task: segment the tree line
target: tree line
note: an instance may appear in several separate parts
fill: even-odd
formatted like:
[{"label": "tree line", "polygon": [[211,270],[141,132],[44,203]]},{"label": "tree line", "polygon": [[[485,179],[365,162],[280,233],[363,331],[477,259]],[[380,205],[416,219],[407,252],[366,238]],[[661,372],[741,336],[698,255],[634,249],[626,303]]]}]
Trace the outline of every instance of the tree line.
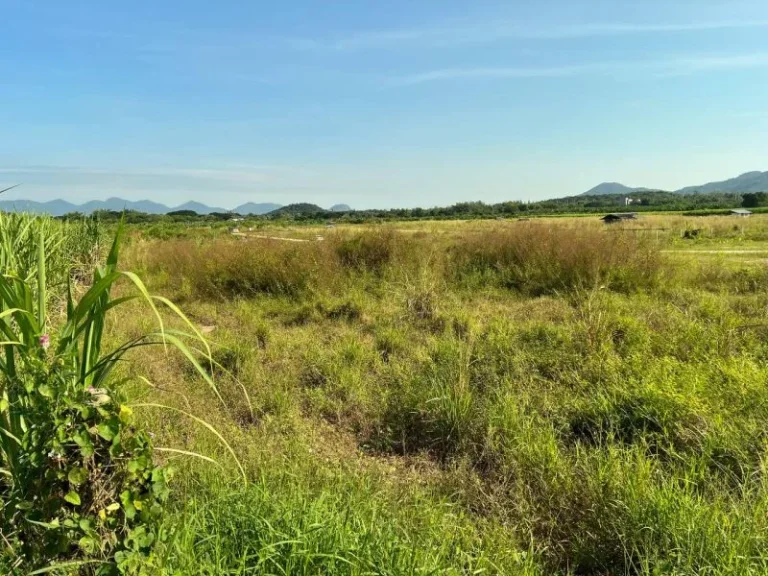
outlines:
[{"label": "tree line", "polygon": [[[373,209],[344,212],[332,212],[311,204],[290,205],[266,215],[239,214],[232,212],[204,214],[199,214],[191,210],[181,210],[162,215],[131,211],[97,211],[93,215],[103,221],[116,221],[122,218],[128,223],[187,222],[223,222],[246,217],[250,220],[287,220],[301,222],[313,221],[322,222],[336,221],[359,222],[387,220],[472,219],[502,218],[553,215],[617,212],[694,211],[725,210],[743,206],[751,208],[768,205],[768,194],[763,192],[742,194],[734,193],[698,193],[685,195],[658,191],[632,193],[631,203],[627,204],[625,195],[610,195],[578,196],[533,202],[510,201],[492,204],[481,202],[463,202],[444,207]],[[64,219],[82,218],[84,214],[73,213],[60,217]]]}]

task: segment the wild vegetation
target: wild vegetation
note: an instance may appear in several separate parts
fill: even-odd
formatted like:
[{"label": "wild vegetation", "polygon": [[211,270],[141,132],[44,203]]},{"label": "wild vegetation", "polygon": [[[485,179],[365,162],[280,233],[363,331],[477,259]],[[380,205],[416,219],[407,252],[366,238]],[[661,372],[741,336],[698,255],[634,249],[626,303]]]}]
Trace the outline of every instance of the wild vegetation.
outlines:
[{"label": "wild vegetation", "polygon": [[[121,388],[111,375],[119,360],[132,349],[163,341],[192,356],[178,332],[161,331],[137,336],[107,352],[102,346],[107,312],[138,296],[111,297],[110,292],[119,279],[129,279],[153,311],[155,302],[136,275],[116,269],[121,236],[119,229],[103,266],[95,266],[92,282],[76,300],[73,296],[73,276],[65,279],[63,311],[55,310],[48,295],[57,291],[61,273],[82,274],[83,259],[98,254],[99,224],[90,222],[63,227],[48,219],[13,215],[0,217],[0,252],[4,272],[0,279],[0,328],[2,332],[0,368],[0,531],[4,545],[0,557],[3,573],[24,573],[57,568],[107,574],[117,570],[131,572],[143,566],[157,537],[162,506],[168,496],[168,469],[154,464],[150,436],[134,428],[131,408],[121,401]],[[157,298],[183,318],[174,305]]]},{"label": "wild vegetation", "polygon": [[[109,412],[119,419],[122,405],[134,407],[126,435],[147,440],[138,451],[155,449],[147,470],[165,470],[155,517],[143,519],[150,534],[132,563],[123,562],[127,534],[135,528],[118,497],[117,522],[93,532],[99,550],[77,545],[26,560],[36,569],[48,562],[99,560],[110,564],[78,564],[81,572],[99,567],[152,574],[756,574],[768,572],[768,485],[765,481],[768,409],[767,234],[763,215],[749,219],[653,217],[611,226],[579,218],[508,222],[401,223],[332,229],[264,227],[239,232],[191,227],[164,236],[145,226],[130,228],[123,251],[123,264],[183,309],[158,308],[166,338],[194,326],[211,345],[126,350],[97,386],[110,390]],[[102,350],[141,338],[158,323],[152,308],[139,298],[109,308],[111,321],[103,323]],[[79,509],[61,498],[78,486],[58,475],[50,486],[63,521]],[[49,375],[57,361],[40,345],[40,328],[23,337]],[[91,471],[77,445],[67,442],[66,462]],[[48,314],[46,324],[69,335],[65,305],[59,315]],[[110,275],[111,257],[97,282],[82,285],[80,303]],[[20,522],[3,517],[3,536],[21,534]],[[73,376],[67,394],[90,395]],[[96,460],[113,458],[119,471],[127,460],[96,450]],[[33,303],[43,284],[34,274],[30,298]],[[130,294],[130,283],[115,286],[115,298]],[[4,511],[14,489],[9,480],[3,494]],[[36,448],[43,468],[55,458]],[[19,563],[25,552],[11,540]],[[24,526],[49,535],[47,526]]]}]

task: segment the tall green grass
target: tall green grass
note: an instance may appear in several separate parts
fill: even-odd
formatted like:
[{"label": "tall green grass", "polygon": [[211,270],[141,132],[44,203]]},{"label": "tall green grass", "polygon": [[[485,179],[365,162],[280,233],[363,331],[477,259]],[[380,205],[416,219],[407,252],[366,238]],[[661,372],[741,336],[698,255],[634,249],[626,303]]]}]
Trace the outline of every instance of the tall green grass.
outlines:
[{"label": "tall green grass", "polygon": [[425,488],[396,488],[389,485],[386,475],[378,471],[357,472],[350,470],[333,471],[299,463],[290,464],[283,461],[279,467],[272,467],[257,481],[245,488],[228,486],[212,480],[191,487],[187,498],[167,520],[168,536],[156,551],[157,563],[165,573],[198,574],[287,574],[304,575],[327,574],[357,576],[369,574],[413,575],[434,574],[460,575],[469,573],[534,575],[543,573],[536,565],[536,557],[520,545],[512,534],[490,521],[485,531],[456,503]]},{"label": "tall green grass", "polygon": [[[355,558],[377,558],[394,573],[410,573],[378,548],[382,539],[397,548],[406,540],[428,543],[437,537],[421,524],[439,504],[465,515],[466,531],[477,531],[478,547],[458,545],[473,563],[479,554],[515,573],[494,544],[499,537],[511,538],[520,550],[533,549],[533,565],[543,573],[607,574],[746,574],[766,570],[765,540],[768,497],[764,483],[766,398],[765,342],[756,332],[736,329],[761,317],[762,299],[743,303],[736,313],[720,295],[680,292],[672,302],[667,293],[626,295],[598,290],[561,297],[510,299],[503,291],[442,304],[441,315],[465,320],[471,328],[456,331],[450,321],[442,332],[412,321],[392,298],[376,293],[358,297],[361,319],[341,323],[319,316],[306,323],[283,326],[276,300],[240,303],[230,312],[219,310],[223,341],[247,342],[257,333],[250,320],[257,311],[271,327],[268,346],[243,357],[238,376],[252,387],[261,428],[243,431],[242,448],[273,438],[277,460],[258,461],[267,483],[248,494],[203,482],[189,492],[204,503],[188,509],[168,565],[181,566],[190,560],[221,569],[239,557],[238,570],[259,572],[261,558],[272,558],[278,567],[301,571],[297,563],[347,574],[365,570],[365,560],[345,568],[315,557],[329,549],[347,550],[348,529],[336,518],[365,518],[373,506],[392,506],[388,521],[404,532],[371,534],[370,547],[355,552]],[[303,465],[318,467],[309,476],[338,475],[313,487],[271,477],[279,468]],[[356,478],[382,485],[374,496],[350,479],[364,463],[399,463],[386,481],[361,470]],[[354,442],[361,455],[326,458],[323,446],[333,455],[336,435],[323,433],[327,425]],[[282,435],[309,439],[321,435],[312,452],[290,453]],[[339,512],[333,497],[347,481],[351,491]],[[422,486],[428,492],[416,510],[404,504]],[[270,545],[288,538],[294,536],[297,544],[272,555]],[[404,476],[411,489],[390,493],[387,483]],[[445,570],[462,570],[456,556],[434,561]],[[193,552],[191,545],[212,532],[218,536]],[[281,502],[279,512],[262,505],[263,497]],[[317,517],[317,534],[302,522]],[[267,520],[274,530],[251,529]],[[397,470],[415,465],[413,476]],[[251,504],[235,508],[240,499]]]}]

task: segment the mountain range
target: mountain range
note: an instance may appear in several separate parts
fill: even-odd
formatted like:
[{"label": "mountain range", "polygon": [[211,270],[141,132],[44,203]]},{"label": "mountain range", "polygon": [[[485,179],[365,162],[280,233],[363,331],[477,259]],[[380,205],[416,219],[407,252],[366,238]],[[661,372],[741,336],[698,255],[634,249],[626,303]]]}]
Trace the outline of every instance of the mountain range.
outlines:
[{"label": "mountain range", "polygon": [[[130,210],[152,214],[163,214],[184,210],[204,214],[233,212],[242,215],[265,215],[284,208],[291,213],[298,205],[284,207],[278,204],[248,202],[230,210],[220,207],[213,207],[197,202],[191,201],[175,207],[169,207],[163,204],[148,200],[132,201],[113,197],[106,200],[94,200],[79,205],[60,199],[44,202],[20,199],[16,200],[0,200],[0,211],[10,211],[42,213],[58,216],[76,212],[87,214],[100,210],[115,211]],[[677,194],[710,193],[716,192],[731,193],[768,192],[768,172],[753,171],[742,174],[737,177],[726,180],[685,187],[671,192]],[[642,187],[631,187],[615,182],[604,182],[581,194],[581,196],[608,195],[629,195],[633,193],[659,191],[658,189]],[[342,212],[351,211],[350,207],[345,204],[336,204],[329,209],[333,212]],[[315,211],[324,209],[312,206]]]},{"label": "mountain range", "polygon": [[[689,186],[673,191],[673,193],[680,194],[707,193],[719,192],[742,193],[768,191],[768,172],[753,171],[742,174],[737,177],[722,181],[708,183],[699,185]],[[583,193],[582,196],[597,195],[626,194],[641,192],[656,191],[656,189],[642,187],[638,188],[629,187],[616,182],[605,182]]]},{"label": "mountain range", "polygon": [[0,201],[0,211],[10,211],[42,213],[59,216],[69,213],[77,212],[87,214],[100,210],[116,211],[131,210],[152,214],[163,214],[183,210],[191,210],[199,214],[223,213],[232,212],[243,215],[253,214],[258,215],[267,214],[281,208],[281,205],[272,203],[255,203],[251,202],[238,206],[231,210],[218,207],[211,207],[198,202],[188,202],[176,207],[171,207],[149,200],[131,201],[115,197],[102,201],[90,201],[80,205],[74,204],[60,199],[46,202],[39,202],[28,200],[6,200]]}]

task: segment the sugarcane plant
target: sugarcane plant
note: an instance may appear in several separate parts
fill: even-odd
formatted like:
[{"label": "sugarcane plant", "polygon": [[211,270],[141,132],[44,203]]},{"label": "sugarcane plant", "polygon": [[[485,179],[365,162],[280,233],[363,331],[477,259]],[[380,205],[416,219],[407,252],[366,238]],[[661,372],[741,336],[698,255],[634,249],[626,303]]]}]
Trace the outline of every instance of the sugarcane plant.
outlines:
[{"label": "sugarcane plant", "polygon": [[[32,570],[47,571],[56,566],[102,574],[136,571],[145,561],[157,536],[158,522],[168,495],[169,470],[154,463],[150,434],[136,426],[131,408],[120,400],[120,383],[111,375],[124,354],[139,347],[159,344],[179,351],[190,360],[204,380],[215,386],[198,362],[200,349],[211,352],[197,330],[171,302],[150,294],[137,275],[117,269],[122,225],[116,234],[104,266],[96,267],[91,285],[77,300],[73,297],[71,283],[67,291],[65,319],[52,332],[47,307],[46,254],[60,240],[45,219],[30,218],[12,234],[0,234],[0,273],[0,573],[22,573]],[[106,351],[104,333],[107,314],[135,299],[142,300],[157,318],[158,329]],[[157,304],[166,305],[188,330],[181,331],[165,328]],[[132,289],[116,299],[111,293],[120,280]],[[28,263],[30,238],[35,237],[35,265]],[[20,256],[28,259],[24,270],[20,270]],[[26,245],[13,244],[23,235]]]}]

